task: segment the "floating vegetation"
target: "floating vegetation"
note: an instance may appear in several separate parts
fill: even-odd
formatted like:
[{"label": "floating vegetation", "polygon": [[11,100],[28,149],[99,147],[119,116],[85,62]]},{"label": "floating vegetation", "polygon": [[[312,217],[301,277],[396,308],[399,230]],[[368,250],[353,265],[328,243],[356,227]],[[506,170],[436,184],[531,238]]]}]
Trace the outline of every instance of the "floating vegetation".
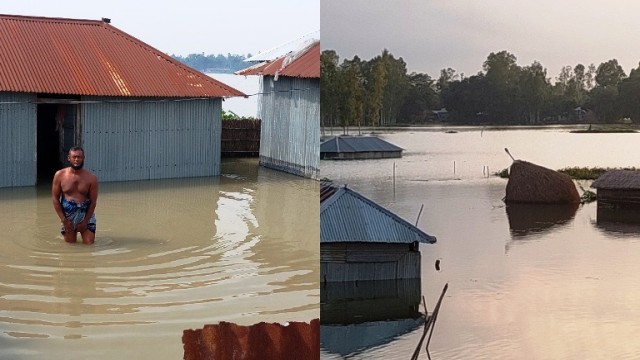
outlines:
[{"label": "floating vegetation", "polygon": [[628,126],[620,125],[596,125],[598,126],[593,128],[591,123],[587,129],[575,130],[569,131],[572,133],[635,133],[638,131]]},{"label": "floating vegetation", "polygon": [[[587,167],[567,167],[556,171],[569,175],[573,180],[595,180],[604,173],[611,170],[628,170],[637,171],[638,169],[634,167],[617,168]],[[501,178],[508,178],[509,174],[508,167],[498,172],[494,173],[497,176]]]},{"label": "floating vegetation", "polygon": [[593,202],[597,200],[597,194],[594,192],[589,190],[585,190],[583,186],[579,184],[579,186],[582,192],[583,192],[580,198],[580,201],[582,204],[589,203]]},{"label": "floating vegetation", "polygon": [[507,168],[504,169],[498,172],[494,173],[497,176],[501,178],[508,178],[509,176],[509,169]]},{"label": "floating vegetation", "polygon": [[636,133],[637,131],[638,130],[628,129],[588,129],[584,130],[575,130],[569,131],[572,133]]},{"label": "floating vegetation", "polygon": [[570,168],[564,168],[558,171],[566,174],[577,180],[595,180],[604,173],[610,170],[638,170],[634,167],[618,168],[610,168],[592,167],[594,168],[586,167],[572,167]]}]

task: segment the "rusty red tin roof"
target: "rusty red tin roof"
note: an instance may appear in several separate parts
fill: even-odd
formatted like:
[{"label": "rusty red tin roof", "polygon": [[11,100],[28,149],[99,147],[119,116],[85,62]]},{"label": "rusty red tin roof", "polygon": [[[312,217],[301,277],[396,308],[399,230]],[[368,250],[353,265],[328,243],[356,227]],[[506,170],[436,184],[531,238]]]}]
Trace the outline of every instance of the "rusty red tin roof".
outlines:
[{"label": "rusty red tin roof", "polygon": [[0,15],[0,91],[81,95],[138,97],[203,97],[208,98],[244,96],[241,92],[181,63],[169,56],[104,21],[75,19],[6,15]]},{"label": "rusty red tin roof", "polygon": [[294,51],[288,54],[268,62],[261,63],[239,71],[235,74],[242,75],[284,76],[306,78],[320,78],[320,41],[315,42],[298,51]]},{"label": "rusty red tin roof", "polygon": [[301,322],[290,322],[285,325],[277,323],[267,323],[263,322],[249,326],[242,326],[224,321],[213,325],[205,325],[203,329],[190,330],[184,330],[182,340],[185,360],[214,359],[239,359],[250,360],[257,359],[261,360],[270,359],[320,359],[319,334],[320,327],[318,319],[313,319],[309,323]]}]

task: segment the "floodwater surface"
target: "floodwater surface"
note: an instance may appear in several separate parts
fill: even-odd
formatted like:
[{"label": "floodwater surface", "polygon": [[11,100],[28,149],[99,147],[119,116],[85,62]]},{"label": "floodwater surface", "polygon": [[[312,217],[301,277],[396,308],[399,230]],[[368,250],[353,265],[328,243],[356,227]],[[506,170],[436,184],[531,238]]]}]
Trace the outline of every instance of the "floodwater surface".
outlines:
[{"label": "floodwater surface", "polygon": [[[321,176],[345,184],[394,212],[438,239],[436,245],[421,244],[422,262],[421,291],[432,311],[445,284],[450,284],[441,306],[429,348],[432,359],[614,359],[637,358],[640,350],[640,224],[636,213],[626,219],[598,214],[597,203],[568,207],[548,207],[506,206],[503,201],[507,181],[488,174],[507,168],[512,161],[503,149],[508,148],[514,157],[553,169],[577,166],[627,167],[639,165],[640,134],[576,134],[560,128],[497,130],[473,128],[453,133],[437,130],[411,130],[380,134],[382,138],[405,149],[402,159],[343,161],[321,161]],[[353,331],[340,330],[341,324],[323,324],[320,357],[328,359],[409,359],[424,332],[421,326],[393,331],[400,319],[390,319],[386,328],[379,322],[347,325]],[[369,329],[370,343],[363,342],[362,328]],[[587,189],[591,182],[584,181],[576,184]],[[351,341],[349,334],[359,338]],[[423,350],[420,358],[427,358]]]},{"label": "floodwater surface", "polygon": [[59,232],[59,221],[51,205],[50,186],[0,189],[0,226],[2,237],[0,256],[3,266],[0,275],[0,359],[143,359],[179,359],[183,357],[182,332],[222,321],[248,325],[260,322],[308,321],[319,316],[319,232],[318,182],[259,167],[256,160],[222,161],[222,176],[216,177],[109,183],[101,183],[96,215],[98,228],[95,245],[66,244]]}]

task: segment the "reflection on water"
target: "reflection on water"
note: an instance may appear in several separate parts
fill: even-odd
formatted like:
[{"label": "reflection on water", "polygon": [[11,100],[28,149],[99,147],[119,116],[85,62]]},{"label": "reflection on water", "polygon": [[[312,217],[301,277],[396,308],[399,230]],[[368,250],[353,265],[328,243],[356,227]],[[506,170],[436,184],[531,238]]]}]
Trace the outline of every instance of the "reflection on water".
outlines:
[{"label": "reflection on water", "polygon": [[411,332],[421,329],[425,318],[418,312],[421,299],[419,279],[394,280],[351,282],[338,282],[322,283],[321,288],[321,347],[326,356],[345,356],[356,352],[360,352],[389,343]]},{"label": "reflection on water", "polygon": [[597,219],[596,226],[603,231],[614,236],[623,236],[636,235],[640,236],[640,208],[611,208],[599,206],[597,210]]},{"label": "reflection on water", "polygon": [[539,204],[513,203],[505,206],[511,232],[514,237],[520,237],[535,233],[539,234],[545,231],[549,231],[556,227],[566,224],[574,217],[580,203],[568,204]]},{"label": "reflection on water", "polygon": [[[442,305],[430,345],[431,358],[436,359],[588,359],[636,358],[640,351],[640,276],[640,233],[603,230],[596,203],[581,205],[576,208],[549,210],[550,214],[506,207],[503,201],[507,180],[485,176],[487,166],[493,172],[509,167],[511,160],[503,151],[506,146],[515,157],[555,169],[572,166],[626,167],[635,165],[640,148],[639,134],[574,134],[562,129],[491,131],[471,128],[451,135],[438,131],[411,130],[381,135],[384,139],[407,150],[402,159],[343,162],[321,161],[321,175],[349,186],[413,223],[424,204],[417,226],[438,238],[437,244],[420,246],[422,254],[422,274],[421,291],[429,304],[435,304],[445,283],[450,286]],[[341,355],[323,349],[322,358],[379,359],[409,359],[422,334],[418,329],[381,345]],[[433,264],[439,259],[441,271],[436,271]],[[527,220],[527,212],[531,212],[531,221]]]},{"label": "reflection on water", "polygon": [[182,357],[181,331],[225,320],[247,325],[263,321],[308,321],[318,316],[319,276],[319,207],[308,204],[318,204],[318,182],[258,167],[256,160],[236,160],[222,163],[222,177],[160,180],[101,184],[97,213],[98,228],[94,246],[64,243],[52,205],[48,187],[0,189],[0,227],[3,231],[0,256],[5,267],[0,275],[0,358],[23,359],[47,359],[94,358],[141,358],[174,359]]}]

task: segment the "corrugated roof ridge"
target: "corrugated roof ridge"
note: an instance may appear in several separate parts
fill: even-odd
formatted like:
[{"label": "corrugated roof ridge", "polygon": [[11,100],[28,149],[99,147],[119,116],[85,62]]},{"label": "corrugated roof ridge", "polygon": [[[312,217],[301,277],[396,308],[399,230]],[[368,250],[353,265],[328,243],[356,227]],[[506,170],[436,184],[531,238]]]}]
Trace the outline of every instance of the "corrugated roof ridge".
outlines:
[{"label": "corrugated roof ridge", "polygon": [[247,96],[244,93],[228,85],[222,83],[217,80],[190,67],[174,59],[170,56],[141,40],[134,37],[114,26],[102,20],[80,19],[75,19],[59,17],[28,16],[22,15],[18,15],[0,14],[0,17],[8,20],[25,21],[53,23],[62,23],[91,26],[99,26],[109,31],[134,45],[152,53],[157,56],[161,56],[163,60],[176,67],[224,91],[234,93],[234,96]]},{"label": "corrugated roof ridge", "polygon": [[295,61],[303,56],[314,47],[319,45],[320,40],[315,40],[309,44],[297,50],[292,51],[288,53],[283,56],[283,61],[281,66],[281,70],[285,68]]},{"label": "corrugated roof ridge", "polygon": [[436,243],[436,237],[426,233],[416,226],[409,223],[409,222],[373,201],[355,191],[350,189],[346,186],[339,187],[334,194],[324,201],[321,205],[321,214],[333,206],[339,198],[345,195],[349,195],[355,197],[370,206],[374,209],[396,221],[400,225],[406,228],[415,234],[431,243]]},{"label": "corrugated roof ridge", "polygon": [[172,65],[182,69],[216,86],[221,89],[237,93],[237,96],[247,96],[244,93],[232,87],[222,83],[215,79],[205,74],[182,63],[170,56],[143,41],[136,38],[121,30],[116,27],[104,22],[101,22],[104,27],[134,44],[153,53],[157,56],[161,56],[166,61]]}]

